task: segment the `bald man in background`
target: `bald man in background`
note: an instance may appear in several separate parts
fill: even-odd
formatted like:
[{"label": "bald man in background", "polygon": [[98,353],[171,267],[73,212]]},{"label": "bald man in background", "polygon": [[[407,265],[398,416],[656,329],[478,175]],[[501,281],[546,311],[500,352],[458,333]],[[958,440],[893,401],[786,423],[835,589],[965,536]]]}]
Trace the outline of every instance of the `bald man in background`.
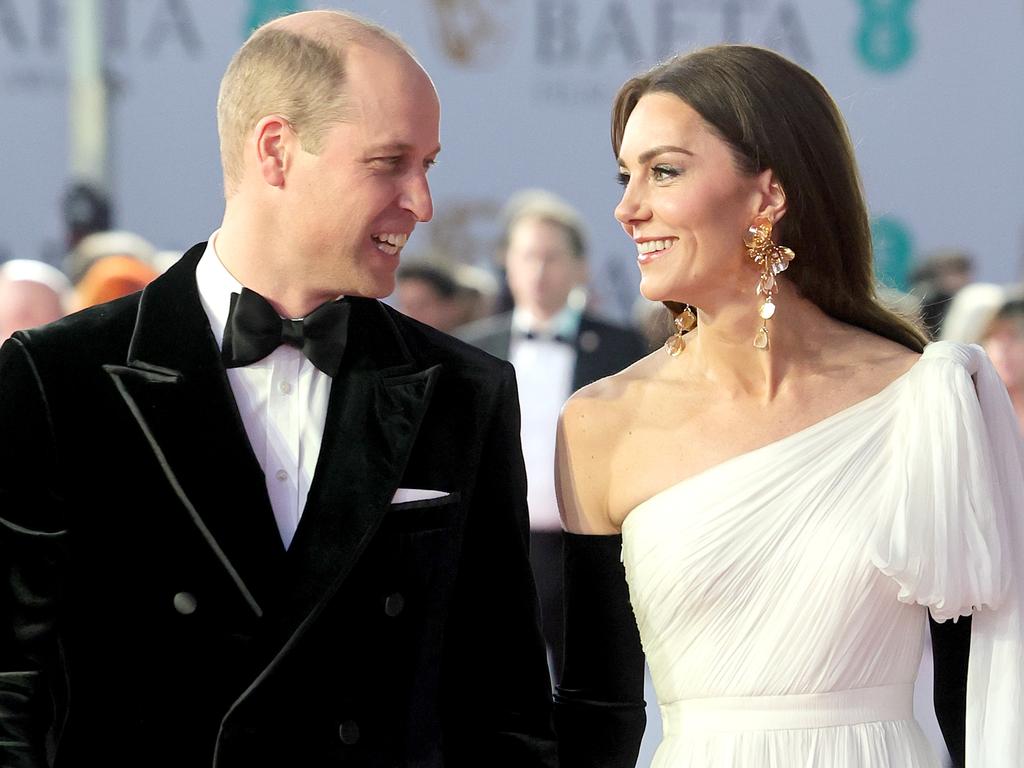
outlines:
[{"label": "bald man in background", "polygon": [[51,265],[36,260],[16,259],[0,264],[0,341],[7,339],[17,330],[32,328],[60,319],[65,313],[65,304],[72,286],[64,274]]},{"label": "bald man in background", "polygon": [[549,687],[527,552],[528,523],[516,387],[512,367],[405,317],[377,300],[392,292],[400,254],[415,226],[433,215],[427,173],[439,151],[439,105],[432,82],[404,45],[385,29],[344,13],[318,10],[281,18],[255,32],[231,62],[221,85],[218,114],[226,203],[222,226],[139,294],[89,309],[39,331],[19,332],[0,349],[0,433],[25,435],[18,447],[0,447],[0,615],[12,617],[0,642],[0,765],[14,767],[246,768],[554,766]]}]

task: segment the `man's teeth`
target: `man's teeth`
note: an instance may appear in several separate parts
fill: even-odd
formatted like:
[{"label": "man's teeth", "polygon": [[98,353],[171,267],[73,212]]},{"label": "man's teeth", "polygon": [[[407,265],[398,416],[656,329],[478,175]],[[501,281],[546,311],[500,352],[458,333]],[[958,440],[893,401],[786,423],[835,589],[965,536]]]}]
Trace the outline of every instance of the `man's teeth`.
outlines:
[{"label": "man's teeth", "polygon": [[390,255],[396,254],[408,241],[409,235],[401,233],[379,233],[371,236],[377,245],[378,249]]},{"label": "man's teeth", "polygon": [[674,239],[664,239],[662,240],[651,240],[637,243],[638,252],[641,254],[646,254],[668,248],[674,241]]}]

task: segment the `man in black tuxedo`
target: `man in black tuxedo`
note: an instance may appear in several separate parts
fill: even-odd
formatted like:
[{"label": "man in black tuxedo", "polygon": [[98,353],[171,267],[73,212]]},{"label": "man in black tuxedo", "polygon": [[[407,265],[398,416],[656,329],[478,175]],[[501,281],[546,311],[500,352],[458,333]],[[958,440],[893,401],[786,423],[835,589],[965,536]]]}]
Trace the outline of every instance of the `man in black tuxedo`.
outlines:
[{"label": "man in black tuxedo", "polygon": [[218,768],[354,766],[553,766],[549,688],[527,551],[527,515],[515,377],[510,366],[403,316],[376,300],[392,291],[399,254],[416,223],[433,215],[426,173],[438,152],[439,106],[432,82],[400,41],[379,27],[339,12],[315,11],[286,16],[259,29],[233,59],[221,85],[218,113],[227,200],[222,227],[142,292],[15,336],[0,350],[0,631],[0,764],[7,767],[67,766]]},{"label": "man in black tuxedo", "polygon": [[627,367],[649,351],[639,332],[601,320],[582,309],[582,302],[573,301],[587,280],[586,243],[582,221],[578,213],[562,199],[544,190],[527,190],[513,197],[506,206],[500,250],[514,307],[513,311],[468,325],[456,331],[461,338],[498,357],[513,362],[518,378],[522,420],[522,438],[528,476],[531,531],[530,555],[539,592],[545,639],[551,652],[555,678],[560,674],[562,659],[562,536],[554,489],[554,447],[558,414],[567,397],[579,388]]}]

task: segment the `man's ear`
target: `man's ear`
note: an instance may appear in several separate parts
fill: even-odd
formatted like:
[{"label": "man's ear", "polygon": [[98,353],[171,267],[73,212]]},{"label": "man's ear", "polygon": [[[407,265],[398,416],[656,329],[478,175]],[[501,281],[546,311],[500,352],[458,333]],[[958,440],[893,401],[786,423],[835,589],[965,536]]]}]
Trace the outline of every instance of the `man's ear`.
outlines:
[{"label": "man's ear", "polygon": [[276,187],[283,187],[287,171],[292,159],[292,153],[297,145],[297,136],[286,119],[278,115],[270,115],[261,119],[254,127],[256,157],[257,163],[263,179],[267,184]]},{"label": "man's ear", "polygon": [[776,223],[784,216],[787,209],[787,201],[786,194],[779,179],[771,169],[767,169],[758,175],[757,184],[760,195],[760,202],[757,216],[762,216],[767,218]]}]

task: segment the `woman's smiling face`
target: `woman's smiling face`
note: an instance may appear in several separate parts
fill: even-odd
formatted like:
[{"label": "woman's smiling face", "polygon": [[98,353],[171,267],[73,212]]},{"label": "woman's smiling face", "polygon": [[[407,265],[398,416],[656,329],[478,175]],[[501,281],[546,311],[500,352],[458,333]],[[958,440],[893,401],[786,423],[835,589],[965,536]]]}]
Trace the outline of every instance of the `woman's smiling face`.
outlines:
[{"label": "woman's smiling face", "polygon": [[721,291],[750,293],[756,282],[756,269],[745,253],[742,236],[760,210],[771,181],[771,171],[749,176],[738,169],[732,148],[686,103],[670,93],[650,92],[641,97],[626,123],[619,155],[619,175],[625,191],[614,215],[637,245],[642,295],[651,300],[684,302],[700,306],[724,298]]}]

